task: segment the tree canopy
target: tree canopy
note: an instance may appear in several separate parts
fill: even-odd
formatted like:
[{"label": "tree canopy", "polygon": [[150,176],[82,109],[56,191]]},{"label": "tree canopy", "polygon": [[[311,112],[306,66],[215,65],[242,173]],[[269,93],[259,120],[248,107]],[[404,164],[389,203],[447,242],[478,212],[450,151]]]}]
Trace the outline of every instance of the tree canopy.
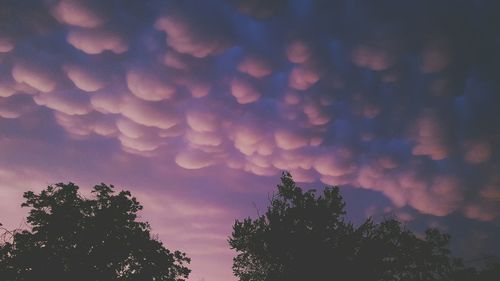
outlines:
[{"label": "tree canopy", "polygon": [[234,274],[242,281],[365,280],[382,281],[404,281],[462,280],[461,273],[466,271],[460,260],[453,258],[448,247],[450,237],[434,229],[427,230],[424,237],[417,236],[396,220],[390,219],[377,223],[369,218],[357,227],[346,219],[345,205],[338,187],[326,187],[318,197],[315,190],[303,191],[293,180],[290,174],[284,172],[276,194],[271,197],[266,213],[254,219],[248,218],[241,221],[237,220],[233,227],[233,232],[229,239],[229,244],[237,253],[233,263]]},{"label": "tree canopy", "polygon": [[92,189],[93,199],[87,199],[78,193],[79,187],[72,183],[66,184],[60,183],[49,187],[37,194],[31,191],[24,194],[25,201],[21,206],[30,208],[27,219],[30,229],[19,231],[13,234],[11,241],[6,241],[0,244],[0,276],[2,281],[76,280],[95,281],[142,281],[146,280],[177,281],[185,280],[191,271],[185,266],[191,261],[185,254],[178,251],[172,252],[164,247],[163,243],[151,236],[149,223],[138,221],[138,213],[143,207],[127,190],[115,193],[113,185],[98,184]]}]

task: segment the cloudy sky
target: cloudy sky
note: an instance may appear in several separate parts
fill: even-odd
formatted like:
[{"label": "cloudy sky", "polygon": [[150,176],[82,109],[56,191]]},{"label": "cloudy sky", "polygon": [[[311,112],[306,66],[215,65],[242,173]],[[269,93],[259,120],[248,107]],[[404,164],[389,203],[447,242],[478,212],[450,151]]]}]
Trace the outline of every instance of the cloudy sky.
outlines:
[{"label": "cloudy sky", "polygon": [[25,210],[20,209],[22,191],[39,190],[52,183],[72,181],[86,189],[103,181],[131,191],[145,207],[142,216],[170,249],[182,249],[193,259],[191,280],[230,281],[232,253],[226,243],[234,219],[257,215],[263,209],[283,170],[287,170],[305,187],[341,185],[351,220],[358,221],[369,216],[380,218],[395,216],[419,233],[427,227],[437,227],[452,234],[454,252],[469,259],[500,253],[500,198],[500,16],[499,1],[221,0],[107,0],[0,0],[0,220],[10,228],[21,225]]}]

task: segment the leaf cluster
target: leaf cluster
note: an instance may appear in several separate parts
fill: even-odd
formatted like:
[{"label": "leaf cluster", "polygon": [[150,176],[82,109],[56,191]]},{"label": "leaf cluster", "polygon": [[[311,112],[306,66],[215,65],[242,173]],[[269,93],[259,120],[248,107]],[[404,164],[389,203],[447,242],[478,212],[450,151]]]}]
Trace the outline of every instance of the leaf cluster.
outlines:
[{"label": "leaf cluster", "polygon": [[148,280],[181,281],[188,277],[190,270],[184,265],[191,261],[185,254],[178,251],[172,252],[164,247],[162,243],[151,236],[149,223],[137,221],[139,212],[143,207],[127,190],[115,193],[113,185],[96,185],[92,191],[92,199],[85,198],[78,193],[79,187],[72,183],[65,184],[60,183],[49,187],[37,194],[30,191],[24,194],[25,201],[21,206],[30,208],[27,221],[32,228],[14,234],[12,241],[0,244],[0,276],[6,281],[65,280],[107,281],[116,280],[130,281]]},{"label": "leaf cluster", "polygon": [[448,245],[450,237],[434,229],[429,229],[424,237],[420,238],[407,229],[398,221],[391,219],[376,224],[369,218],[359,226],[355,226],[346,219],[345,205],[338,187],[326,187],[319,196],[315,190],[304,191],[296,185],[289,173],[283,173],[277,192],[271,199],[266,213],[255,219],[248,218],[235,222],[229,244],[238,254],[234,259],[233,268],[234,274],[242,281],[338,280],[372,280],[376,281],[423,280],[451,280],[454,273],[463,268],[460,261],[451,257]]}]

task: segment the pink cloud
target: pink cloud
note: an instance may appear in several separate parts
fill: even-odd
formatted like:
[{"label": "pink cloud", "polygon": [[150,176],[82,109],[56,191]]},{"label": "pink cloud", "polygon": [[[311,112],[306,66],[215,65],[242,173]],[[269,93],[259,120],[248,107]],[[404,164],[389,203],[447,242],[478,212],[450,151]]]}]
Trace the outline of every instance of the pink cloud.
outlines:
[{"label": "pink cloud", "polygon": [[227,48],[230,44],[228,40],[221,36],[217,37],[217,34],[210,34],[213,36],[207,36],[200,28],[190,21],[190,19],[181,14],[170,15],[159,18],[155,23],[155,27],[159,30],[164,31],[167,35],[167,44],[180,53],[191,55],[198,58],[203,58],[220,52]]},{"label": "pink cloud", "polygon": [[130,91],[136,96],[142,99],[149,101],[158,101],[171,98],[175,94],[176,88],[172,84],[167,83],[163,77],[157,73],[152,72],[148,73],[143,70],[136,69],[134,70],[130,70],[127,72],[126,79],[127,85]]},{"label": "pink cloud", "polygon": [[9,97],[15,94],[17,91],[15,87],[16,85],[10,81],[0,81],[0,97],[7,98],[5,97]]},{"label": "pink cloud", "polygon": [[415,141],[416,143],[412,150],[413,155],[424,155],[429,157],[434,160],[441,160],[447,158],[450,152],[445,133],[445,129],[438,117],[436,112],[432,110],[424,110],[419,116],[416,121],[416,134]]},{"label": "pink cloud", "polygon": [[14,48],[14,43],[10,38],[4,37],[0,37],[0,53],[7,53],[13,50]]},{"label": "pink cloud", "polygon": [[293,63],[297,63],[298,64],[307,62],[311,57],[312,56],[312,52],[310,48],[307,43],[301,40],[294,40],[287,46],[286,51],[286,55],[289,61]]},{"label": "pink cloud", "polygon": [[41,93],[37,95],[33,98],[36,104],[45,106],[54,110],[70,115],[83,115],[87,114],[92,111],[88,98],[81,93],[77,91],[57,91],[59,92],[47,93]]},{"label": "pink cloud", "polygon": [[[146,153],[154,151],[157,149],[163,144],[165,143],[165,140],[157,136],[153,135],[134,137],[130,137],[121,133],[118,138],[122,146],[127,152],[134,153],[145,156],[153,155],[155,154],[148,154]],[[144,151],[146,154],[143,154]]]},{"label": "pink cloud", "polygon": [[25,83],[30,86],[42,92],[46,93],[51,92],[56,88],[57,84],[55,77],[50,68],[39,65],[32,62],[16,62],[12,69],[12,75],[16,82],[21,83]]},{"label": "pink cloud", "polygon": [[256,90],[254,85],[247,80],[242,78],[234,78],[231,82],[231,93],[236,99],[238,103],[242,104],[246,104],[255,102],[259,100],[262,95]]},{"label": "pink cloud", "polygon": [[90,102],[93,108],[97,111],[106,114],[120,114],[120,106],[123,102],[124,98],[122,95],[116,94],[112,92],[101,92],[97,94],[90,97]]},{"label": "pink cloud", "polygon": [[206,132],[199,132],[192,130],[188,130],[185,135],[186,139],[190,142],[189,143],[195,146],[208,146],[212,147],[221,145],[222,141],[222,139],[220,135],[216,133]]},{"label": "pink cloud", "polygon": [[303,111],[306,115],[308,117],[309,123],[315,126],[319,126],[324,125],[330,122],[331,118],[326,114],[324,112],[321,106],[317,104],[313,103],[309,103],[304,105]]},{"label": "pink cloud", "polygon": [[445,216],[456,210],[463,198],[461,191],[462,189],[458,180],[448,176],[437,176],[430,184],[430,188],[427,190],[413,187],[413,186],[408,187],[411,194],[409,201],[410,205],[421,212],[431,214],[437,216]]},{"label": "pink cloud", "polygon": [[293,151],[280,151],[273,156],[272,162],[274,167],[281,170],[297,170],[304,175],[309,170],[313,167],[316,157],[304,152],[295,150]]},{"label": "pink cloud", "polygon": [[83,138],[92,134],[108,137],[112,137],[116,135],[117,129],[112,118],[96,112],[82,116],[76,115],[70,115],[60,112],[56,112],[54,115],[57,123],[65,129],[69,133],[73,136],[77,138]]},{"label": "pink cloud", "polygon": [[355,48],[352,54],[352,58],[354,63],[359,66],[371,69],[375,71],[380,71],[388,69],[395,63],[395,57],[385,48],[378,48],[370,46],[362,45],[356,48]]},{"label": "pink cloud", "polygon": [[67,65],[63,67],[65,72],[68,77],[75,85],[75,86],[84,91],[89,92],[94,92],[101,89],[105,86],[105,82],[102,79],[100,75],[94,72],[95,70],[88,69],[81,66],[73,65]]},{"label": "pink cloud", "polygon": [[316,171],[322,175],[327,176],[337,177],[347,175],[352,173],[356,171],[356,166],[352,161],[352,151],[348,148],[343,147],[339,147],[332,150],[317,158],[316,159],[313,165]]},{"label": "pink cloud", "polygon": [[136,139],[141,137],[148,133],[149,128],[122,117],[116,120],[116,126],[120,132],[120,133],[129,138],[131,138]]},{"label": "pink cloud", "polygon": [[189,110],[186,115],[186,121],[190,128],[196,131],[201,132],[210,132],[216,130],[217,126],[217,119],[216,115],[211,112],[205,112],[198,110]]},{"label": "pink cloud", "polygon": [[272,68],[270,64],[263,59],[258,57],[252,56],[247,56],[238,64],[237,68],[240,72],[245,73],[253,77],[257,78],[261,78],[270,75],[272,72]]},{"label": "pink cloud", "polygon": [[120,54],[126,52],[128,49],[128,45],[125,39],[120,35],[115,32],[113,32],[103,29],[71,29],[67,36],[67,42],[76,48],[88,54],[98,54],[102,53],[106,51],[110,51],[116,54]]},{"label": "pink cloud", "polygon": [[168,129],[174,126],[179,123],[179,119],[173,109],[174,108],[162,108],[152,103],[128,96],[120,105],[119,109],[121,114],[139,124],[147,126],[156,127],[162,129]]},{"label": "pink cloud", "polygon": [[81,27],[90,28],[94,28],[99,26],[103,24],[106,20],[99,8],[93,8],[88,5],[90,1],[70,0],[61,0],[53,7],[52,11],[55,18],[62,23],[76,26]]},{"label": "pink cloud", "polygon": [[466,142],[464,146],[465,152],[464,158],[466,162],[473,164],[477,164],[482,163],[488,161],[491,157],[493,153],[493,149],[489,141],[485,140],[471,140]]},{"label": "pink cloud", "polygon": [[187,149],[189,150],[184,150],[178,153],[175,157],[175,162],[181,167],[187,169],[199,169],[210,166],[215,164],[215,160],[211,155],[196,149]]},{"label": "pink cloud", "polygon": [[251,126],[238,126],[233,129],[232,138],[234,142],[234,146],[242,153],[246,155],[250,155],[256,152],[260,151],[265,153],[272,151],[272,146],[268,146],[265,141],[265,136],[263,131],[259,129],[255,128]]},{"label": "pink cloud", "polygon": [[31,97],[32,96],[18,94],[14,96],[6,98],[0,97],[0,117],[5,118],[17,118],[28,112],[35,110],[35,105]]},{"label": "pink cloud", "polygon": [[451,62],[451,56],[449,48],[446,41],[441,40],[435,40],[428,43],[424,48],[422,52],[422,56],[421,71],[424,73],[432,73],[441,71],[445,69]]},{"label": "pink cloud", "polygon": [[496,215],[482,205],[477,203],[472,203],[465,208],[465,214],[467,218],[483,221],[491,221],[491,220],[495,219]]},{"label": "pink cloud", "polygon": [[278,129],[274,134],[274,136],[277,146],[282,149],[289,150],[297,149],[305,146],[309,143],[307,138],[291,131],[283,129]]},{"label": "pink cloud", "polygon": [[289,86],[294,89],[299,90],[306,90],[319,81],[320,75],[318,71],[309,66],[295,66],[291,71],[289,77]]}]

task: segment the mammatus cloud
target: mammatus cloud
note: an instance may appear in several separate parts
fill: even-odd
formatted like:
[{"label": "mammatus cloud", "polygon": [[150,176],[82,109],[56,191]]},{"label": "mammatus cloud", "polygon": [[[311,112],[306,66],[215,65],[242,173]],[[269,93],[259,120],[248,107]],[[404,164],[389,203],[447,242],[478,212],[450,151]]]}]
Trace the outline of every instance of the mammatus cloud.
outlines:
[{"label": "mammatus cloud", "polygon": [[93,55],[102,53],[106,51],[110,51],[114,53],[119,54],[124,53],[128,48],[127,42],[125,40],[122,36],[111,31],[98,29],[75,29],[70,31],[67,35],[67,40],[69,44],[78,49],[88,54]]},{"label": "mammatus cloud", "polygon": [[12,68],[12,76],[16,82],[25,84],[41,92],[46,93],[52,92],[57,86],[56,80],[53,73],[47,71],[43,65],[38,65],[34,62],[17,62]]},{"label": "mammatus cloud", "polygon": [[[214,21],[207,18],[207,14],[197,14],[196,9],[191,8],[192,3],[185,3],[177,2],[178,5],[170,6],[171,10],[165,15],[159,17],[153,26],[158,30],[165,32],[167,45],[180,53],[191,55],[197,58],[202,58],[219,53],[230,47],[231,43],[230,35],[225,33],[227,26],[220,22],[216,21],[217,25],[213,25]],[[216,10],[209,4],[202,4],[199,8],[209,8],[204,12],[213,12],[210,17],[220,15],[220,11]],[[224,21],[224,16],[218,19]]]},{"label": "mammatus cloud", "polygon": [[126,77],[127,85],[130,91],[136,96],[147,101],[158,101],[170,98],[174,94],[176,89],[174,85],[170,85],[166,83],[164,77],[159,76],[154,73],[145,73],[140,70],[131,70],[127,72]]},{"label": "mammatus cloud", "polygon": [[[207,5],[220,19],[210,20],[202,13],[191,11],[190,4],[173,1],[165,12],[159,11],[149,23],[149,47],[144,47],[137,31],[124,36],[127,32],[113,24],[124,21],[99,3],[66,0],[54,2],[45,12],[66,28],[53,28],[68,41],[42,47],[42,58],[5,36],[0,41],[11,77],[2,81],[2,118],[20,118],[36,104],[52,110],[56,121],[72,135],[82,137],[96,135],[117,140],[125,151],[154,157],[155,151],[167,145],[180,149],[174,162],[187,169],[198,169],[219,164],[261,175],[273,175],[282,170],[296,170],[304,180],[321,179],[326,183],[341,183],[381,191],[398,206],[410,206],[424,213],[444,215],[461,210],[468,217],[478,217],[475,207],[461,208],[465,191],[470,192],[465,178],[455,171],[445,180],[439,177],[439,162],[455,161],[452,169],[464,169],[469,165],[481,167],[497,162],[496,149],[498,128],[490,127],[487,133],[460,126],[468,120],[458,120],[456,110],[470,113],[463,118],[481,118],[474,113],[481,102],[463,105],[464,109],[456,109],[457,99],[474,95],[465,88],[456,88],[456,95],[436,96],[435,82],[442,78],[454,83],[445,71],[449,65],[459,62],[448,40],[430,39],[412,53],[404,48],[397,34],[386,40],[366,39],[354,45],[341,36],[330,38],[338,46],[327,55],[320,49],[327,47],[307,36],[282,38],[277,50],[280,60],[261,51],[257,55],[243,38],[239,38],[226,24],[232,22],[236,30],[250,28],[230,15],[238,13],[231,4],[223,10]],[[429,72],[436,76],[414,93],[413,82],[384,79],[384,75],[367,79],[361,73],[379,75],[384,71],[394,73],[394,78],[410,75],[396,67],[405,63],[400,56],[405,52],[422,63],[408,66],[423,79]],[[272,15],[287,6],[283,2],[258,10],[253,2],[235,5],[246,14]],[[378,155],[370,156],[372,147],[397,141],[403,148],[375,151]],[[375,79],[389,90],[385,93],[361,85],[373,83]],[[287,160],[304,161],[298,155],[307,155],[311,164],[300,167]],[[55,62],[62,57],[51,48],[66,50],[67,56],[58,66]],[[485,182],[489,187],[482,193],[491,194],[495,184]],[[413,169],[422,170],[420,176],[410,176]],[[30,60],[20,59],[24,52],[29,52]],[[130,10],[124,10],[125,17],[134,17]],[[284,10],[282,16],[284,21],[291,20]],[[233,56],[231,46],[240,49]],[[83,56],[93,63],[81,63]],[[108,61],[105,69],[99,57]],[[275,29],[272,22],[261,22]],[[340,49],[347,57],[339,57]],[[45,34],[47,42],[53,35]]]},{"label": "mammatus cloud", "polygon": [[92,7],[90,3],[97,4],[96,1],[89,1],[67,0],[60,0],[52,9],[52,13],[57,20],[64,24],[76,26],[86,28],[95,28],[103,24],[106,20],[105,16],[102,13],[102,9],[99,9],[99,7]]},{"label": "mammatus cloud", "polygon": [[[288,169],[299,182],[341,185],[377,192],[390,201],[391,209],[404,220],[416,219],[419,214],[438,217],[457,216],[479,221],[497,222],[500,216],[499,143],[500,130],[497,114],[499,85],[493,77],[498,61],[497,35],[492,28],[499,21],[488,12],[500,10],[496,5],[449,4],[445,9],[418,2],[413,9],[403,9],[399,3],[375,10],[367,0],[355,8],[346,1],[260,1],[256,0],[153,1],[147,6],[133,2],[58,0],[36,2],[29,9],[12,1],[0,4],[0,118],[1,140],[40,140],[37,144],[28,141],[26,146],[33,146],[33,155],[50,143],[72,142],[71,152],[89,146],[96,150],[87,157],[107,155],[122,167],[134,167],[135,162],[144,163],[140,168],[152,170],[151,178],[162,179],[166,171],[196,175],[225,171],[229,179],[233,174],[255,176],[262,180]],[[3,11],[20,14],[23,21],[4,15]],[[463,24],[458,18],[471,19],[475,23]],[[32,161],[27,157],[16,161]],[[2,151],[9,151],[5,142]]]},{"label": "mammatus cloud", "polygon": [[78,89],[88,92],[94,92],[101,89],[105,86],[105,83],[101,77],[99,77],[97,73],[93,72],[92,73],[93,69],[86,69],[85,67],[74,65],[68,65],[63,67],[67,76],[75,85]]},{"label": "mammatus cloud", "polygon": [[231,83],[231,93],[236,99],[238,103],[242,104],[246,104],[256,102],[261,96],[261,95],[252,83],[248,79],[238,78],[234,78]]},{"label": "mammatus cloud", "polygon": [[268,62],[261,58],[253,56],[247,56],[238,64],[237,69],[241,72],[245,73],[255,78],[262,78],[271,74],[272,72],[272,68],[269,62]]},{"label": "mammatus cloud", "polygon": [[8,38],[0,38],[0,53],[7,53],[11,51],[14,47],[14,45],[12,41]]}]

